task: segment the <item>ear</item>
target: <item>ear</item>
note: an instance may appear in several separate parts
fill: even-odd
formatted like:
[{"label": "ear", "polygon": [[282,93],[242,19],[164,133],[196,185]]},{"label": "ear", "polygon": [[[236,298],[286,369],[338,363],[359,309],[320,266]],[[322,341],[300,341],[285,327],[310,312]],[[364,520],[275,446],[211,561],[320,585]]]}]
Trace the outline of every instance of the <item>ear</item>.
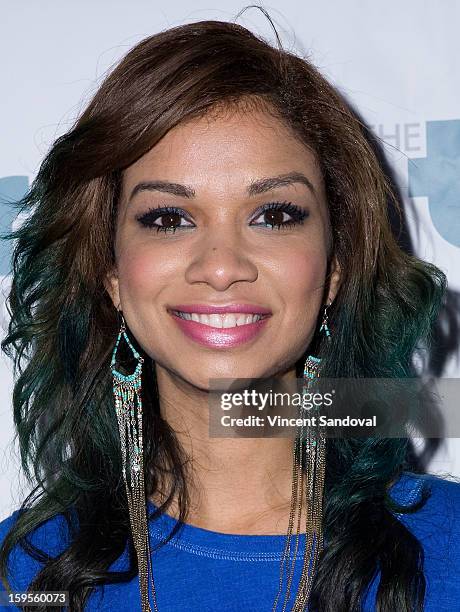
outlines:
[{"label": "ear", "polygon": [[109,271],[104,279],[103,283],[105,288],[109,295],[116,309],[120,308],[120,303],[119,284],[118,277],[116,269]]},{"label": "ear", "polygon": [[336,257],[335,255],[331,261],[330,268],[330,280],[327,304],[332,304],[339,290],[342,278],[341,269]]}]

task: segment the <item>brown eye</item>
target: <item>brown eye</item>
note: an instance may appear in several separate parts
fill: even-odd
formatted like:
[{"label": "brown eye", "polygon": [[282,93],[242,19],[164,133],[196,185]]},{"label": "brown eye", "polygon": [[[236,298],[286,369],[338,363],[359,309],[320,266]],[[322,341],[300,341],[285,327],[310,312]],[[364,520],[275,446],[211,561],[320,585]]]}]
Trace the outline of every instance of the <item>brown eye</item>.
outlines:
[{"label": "brown eye", "polygon": [[[291,227],[297,225],[301,225],[309,214],[308,211],[300,207],[289,202],[272,202],[261,207],[258,212],[251,225],[255,226],[281,229]],[[262,222],[258,223],[253,222],[258,218],[262,218]]]},{"label": "brown eye", "polygon": [[280,225],[287,219],[284,219],[284,212],[279,210],[269,210],[264,213],[264,220],[267,225],[273,225],[275,226]]},{"label": "brown eye", "polygon": [[161,226],[164,227],[170,228],[175,227],[180,224],[181,218],[179,214],[177,213],[167,213],[169,214],[164,214],[159,217],[162,221]]},{"label": "brown eye", "polygon": [[[187,219],[185,212],[183,210],[173,207],[159,207],[151,210],[141,216],[137,217],[137,220],[144,226],[150,228],[154,228],[158,231],[170,232],[174,233],[176,229],[182,229],[195,226]],[[181,224],[182,220],[189,224]]]}]

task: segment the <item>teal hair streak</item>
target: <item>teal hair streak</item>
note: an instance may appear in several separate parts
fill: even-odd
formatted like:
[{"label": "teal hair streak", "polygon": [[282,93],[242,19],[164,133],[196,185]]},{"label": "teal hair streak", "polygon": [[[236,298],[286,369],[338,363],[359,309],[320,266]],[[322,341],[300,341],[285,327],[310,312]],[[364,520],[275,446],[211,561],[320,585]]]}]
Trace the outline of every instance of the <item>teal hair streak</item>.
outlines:
[{"label": "teal hair streak", "polygon": [[[114,230],[123,169],[140,158],[174,126],[221,103],[250,96],[262,98],[319,159],[330,213],[334,251],[342,270],[341,288],[327,313],[335,331],[327,338],[316,336],[297,365],[300,376],[307,354],[319,356],[323,377],[414,377],[411,361],[414,350],[429,351],[431,331],[446,287],[446,276],[434,266],[402,252],[391,234],[387,218],[388,191],[384,174],[367,141],[364,126],[312,64],[280,48],[273,48],[241,26],[220,22],[200,22],[174,28],[143,40],[111,73],[72,129],[56,140],[44,160],[28,194],[16,207],[25,217],[20,227],[2,238],[14,240],[11,290],[6,303],[11,319],[2,349],[14,362],[13,416],[23,470],[32,488],[13,530],[8,534],[0,554],[0,575],[6,578],[8,554],[20,542],[45,566],[29,588],[37,591],[70,590],[73,611],[81,612],[91,590],[103,584],[133,580],[138,570],[132,548],[113,395],[110,357],[118,329],[114,308],[101,282],[114,263]],[[412,611],[408,595],[419,591],[420,544],[393,519],[386,486],[406,468],[407,440],[328,440],[324,515],[328,545],[312,593],[311,610],[354,610],[379,564],[384,578],[378,602],[381,609]],[[186,519],[188,499],[184,456],[175,436],[161,416],[153,363],[146,359],[145,418],[146,487],[151,494],[161,487],[166,472],[173,483],[157,513],[167,510],[176,493],[180,502],[180,520]],[[50,559],[40,550],[27,544],[26,536],[55,515],[62,515],[69,529],[70,543],[62,558]],[[117,573],[106,570],[122,553],[129,543],[129,566]]]}]

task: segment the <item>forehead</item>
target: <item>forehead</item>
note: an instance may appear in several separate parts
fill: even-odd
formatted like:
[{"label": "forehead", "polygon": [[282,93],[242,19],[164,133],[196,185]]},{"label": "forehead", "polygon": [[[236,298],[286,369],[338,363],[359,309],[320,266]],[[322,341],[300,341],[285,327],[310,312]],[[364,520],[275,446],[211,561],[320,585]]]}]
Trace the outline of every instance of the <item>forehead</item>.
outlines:
[{"label": "forehead", "polygon": [[229,190],[240,192],[252,181],[263,177],[298,171],[308,174],[313,184],[321,191],[322,176],[316,154],[301,141],[286,124],[266,110],[254,108],[248,109],[232,108],[214,111],[180,124],[172,129],[148,152],[124,172],[123,179],[124,192],[129,191],[138,181],[155,179],[166,180],[192,185],[197,193],[210,189]]}]

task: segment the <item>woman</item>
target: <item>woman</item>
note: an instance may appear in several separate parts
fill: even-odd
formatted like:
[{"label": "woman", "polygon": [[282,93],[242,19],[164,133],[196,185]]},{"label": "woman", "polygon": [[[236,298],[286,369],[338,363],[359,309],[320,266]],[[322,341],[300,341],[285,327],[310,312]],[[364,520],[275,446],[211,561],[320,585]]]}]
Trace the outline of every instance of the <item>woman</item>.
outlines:
[{"label": "woman", "polygon": [[[32,213],[15,233],[10,329],[2,345],[19,369],[13,400],[24,470],[39,483],[22,507],[1,524],[3,581],[15,591],[69,591],[71,610],[304,610],[454,610],[458,600],[458,484],[408,471],[408,439],[361,439],[288,438],[226,439],[210,437],[208,402],[212,379],[275,379],[286,384],[298,377],[407,377],[415,376],[412,358],[416,346],[428,342],[447,281],[436,267],[404,253],[397,245],[387,220],[387,200],[393,196],[362,126],[337,93],[308,61],[268,44],[236,24],[208,21],[177,27],[148,38],[133,48],[104,82],[74,127],[51,147],[23,204]],[[286,546],[296,523],[298,553]]]}]

